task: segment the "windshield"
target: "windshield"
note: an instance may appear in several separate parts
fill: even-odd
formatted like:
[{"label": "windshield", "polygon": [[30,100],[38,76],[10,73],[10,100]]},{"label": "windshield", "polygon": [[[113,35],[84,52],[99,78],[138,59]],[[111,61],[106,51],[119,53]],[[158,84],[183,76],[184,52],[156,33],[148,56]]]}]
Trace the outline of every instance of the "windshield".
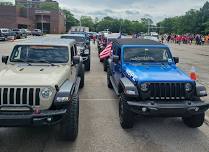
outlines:
[{"label": "windshield", "polygon": [[20,46],[16,46],[13,51],[10,60],[12,62],[30,62],[41,63],[45,62],[52,63],[67,63],[69,59],[69,55],[68,48],[63,46],[38,46],[34,45],[30,46],[26,45],[22,45]]},{"label": "windshield", "polygon": [[165,48],[125,48],[124,51],[124,62],[168,62],[168,59],[170,59],[170,54],[168,53],[169,51]]},{"label": "windshield", "polygon": [[60,38],[65,39],[72,39],[76,40],[76,42],[80,43],[84,43],[85,42],[85,38],[84,37],[72,36],[63,36]]}]

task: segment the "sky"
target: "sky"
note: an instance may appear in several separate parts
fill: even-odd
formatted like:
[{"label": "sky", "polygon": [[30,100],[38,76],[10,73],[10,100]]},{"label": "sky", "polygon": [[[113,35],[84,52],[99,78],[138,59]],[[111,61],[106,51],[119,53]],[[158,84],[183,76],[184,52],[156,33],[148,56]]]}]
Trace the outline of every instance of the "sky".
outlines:
[{"label": "sky", "polygon": [[[80,18],[80,16],[92,16],[93,18],[97,17],[100,19],[106,16],[110,16],[115,18],[119,18],[135,20],[140,20],[140,18],[148,17],[150,18],[156,23],[162,20],[167,17],[172,17],[182,15],[187,11],[191,9],[200,9],[204,4],[204,3],[209,0],[56,0],[60,3],[60,7],[63,8],[70,10],[75,16],[76,18]],[[13,0],[0,0],[1,1],[15,1]]]}]

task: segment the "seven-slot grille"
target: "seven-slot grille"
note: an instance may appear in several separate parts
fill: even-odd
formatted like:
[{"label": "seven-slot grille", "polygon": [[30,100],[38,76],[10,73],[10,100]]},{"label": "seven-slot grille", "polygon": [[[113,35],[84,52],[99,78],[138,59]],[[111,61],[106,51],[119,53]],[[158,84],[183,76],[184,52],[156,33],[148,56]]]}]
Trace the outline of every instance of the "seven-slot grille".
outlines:
[{"label": "seven-slot grille", "polygon": [[185,83],[150,83],[150,99],[161,100],[182,100],[186,99]]},{"label": "seven-slot grille", "polygon": [[40,88],[0,88],[0,103],[1,107],[3,105],[13,106],[11,105],[18,106],[26,105],[35,106],[39,106],[40,104],[40,98],[39,96]]}]

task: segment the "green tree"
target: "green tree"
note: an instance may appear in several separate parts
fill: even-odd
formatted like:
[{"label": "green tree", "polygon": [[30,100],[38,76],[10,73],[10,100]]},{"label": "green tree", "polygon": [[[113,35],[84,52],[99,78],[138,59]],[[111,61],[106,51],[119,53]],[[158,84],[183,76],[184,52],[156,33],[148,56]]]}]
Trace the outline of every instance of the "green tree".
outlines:
[{"label": "green tree", "polygon": [[160,33],[174,33],[178,34],[193,33],[199,33],[206,34],[208,30],[209,14],[209,2],[206,2],[203,7],[199,10],[192,9],[185,13],[185,15],[181,16],[174,17],[170,18],[167,18],[156,24],[161,27],[166,27],[164,28],[159,30]]},{"label": "green tree", "polygon": [[41,3],[40,3],[38,7],[39,9],[48,10],[59,10],[59,6],[58,3],[50,2],[43,2]]},{"label": "green tree", "polygon": [[91,31],[94,30],[94,23],[93,19],[89,16],[81,16],[80,21],[82,26],[84,26],[89,27],[89,28]]},{"label": "green tree", "polygon": [[208,21],[203,24],[204,28],[204,32],[205,34],[209,34],[209,21]]},{"label": "green tree", "polygon": [[0,2],[0,6],[14,6],[12,2]]},{"label": "green tree", "polygon": [[71,12],[67,10],[63,10],[64,15],[65,13],[66,21],[66,30],[69,31],[72,26],[75,26],[79,25],[79,20],[77,20]]}]

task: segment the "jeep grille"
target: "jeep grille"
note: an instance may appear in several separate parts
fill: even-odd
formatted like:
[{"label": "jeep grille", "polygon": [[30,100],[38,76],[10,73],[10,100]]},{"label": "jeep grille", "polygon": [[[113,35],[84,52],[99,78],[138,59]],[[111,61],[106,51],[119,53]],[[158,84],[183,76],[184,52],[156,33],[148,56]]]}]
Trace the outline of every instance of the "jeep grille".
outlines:
[{"label": "jeep grille", "polygon": [[39,106],[40,104],[40,98],[39,96],[40,88],[0,88],[0,104],[1,106],[6,105],[10,106],[14,105],[15,106],[22,105]]},{"label": "jeep grille", "polygon": [[185,88],[185,83],[150,83],[150,99],[159,100],[183,100],[187,98],[186,95],[187,97],[186,93]]}]

